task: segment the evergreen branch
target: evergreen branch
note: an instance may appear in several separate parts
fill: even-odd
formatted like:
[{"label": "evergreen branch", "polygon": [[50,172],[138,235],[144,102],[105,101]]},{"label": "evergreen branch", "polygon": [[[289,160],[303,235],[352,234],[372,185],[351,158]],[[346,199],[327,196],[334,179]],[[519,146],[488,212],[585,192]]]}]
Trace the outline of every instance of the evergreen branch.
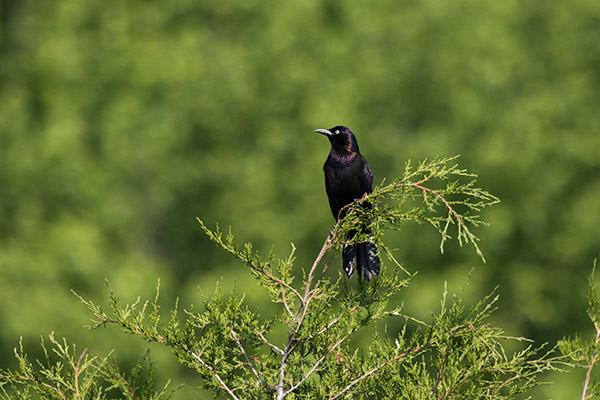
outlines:
[{"label": "evergreen branch", "polygon": [[317,369],[321,362],[325,360],[328,355],[330,354],[346,340],[352,334],[348,334],[340,339],[340,340],[333,345],[330,349],[325,352],[321,358],[319,358],[310,370],[293,386],[284,393],[284,397],[291,393],[309,378]]},{"label": "evergreen branch", "polygon": [[573,361],[577,367],[584,368],[586,371],[581,394],[581,400],[587,400],[598,396],[600,392],[600,385],[592,380],[592,375],[593,371],[600,362],[600,298],[598,292],[598,285],[595,278],[595,274],[598,260],[596,258],[593,265],[592,271],[588,277],[588,287],[586,292],[587,304],[587,314],[594,328],[594,332],[593,337],[585,341],[579,333],[573,338],[566,338],[562,340],[558,344],[563,355]]},{"label": "evergreen branch", "polygon": [[443,202],[447,209],[449,214],[442,232],[442,238],[440,246],[440,249],[443,254],[443,245],[448,237],[447,232],[450,223],[454,220],[458,226],[458,239],[461,246],[463,239],[473,244],[477,253],[485,263],[485,259],[480,249],[477,244],[477,237],[471,233],[465,222],[465,217],[457,212],[446,198],[441,194],[435,190],[426,187],[421,184],[425,181],[423,180],[413,183],[407,183],[406,186],[414,187],[420,190],[424,193],[430,193]]},{"label": "evergreen branch", "polygon": [[[426,221],[435,227],[441,235],[440,250],[443,254],[445,242],[450,238],[449,231],[451,225],[456,225],[458,244],[472,244],[479,256],[485,262],[483,254],[477,243],[479,239],[471,231],[471,227],[477,227],[484,224],[475,213],[498,202],[498,198],[483,190],[474,186],[476,175],[468,173],[456,164],[451,164],[457,157],[422,161],[415,170],[408,161],[403,176],[389,184],[375,188],[373,192],[342,208],[346,216],[336,227],[333,242],[337,244],[344,244],[343,238],[346,233],[366,224],[375,228],[372,233],[377,242],[382,233],[379,225],[383,223],[396,229],[401,223],[410,220],[418,222]],[[406,211],[403,209],[407,200],[419,200],[414,191],[419,191],[422,204]],[[382,200],[394,200],[398,203],[380,204]],[[370,209],[359,205],[364,202],[374,205]],[[446,215],[438,215],[442,211],[438,205],[442,205]],[[365,239],[357,235],[353,241],[360,241]],[[463,178],[470,178],[473,180],[462,183]],[[459,207],[465,208],[464,212],[459,212]],[[440,183],[446,186],[439,187]]]},{"label": "evergreen branch", "polygon": [[[586,371],[586,377],[585,375],[584,385],[582,393],[581,400],[586,400],[592,398],[594,394],[587,394],[593,368],[598,363],[599,359],[599,355],[597,351],[593,350],[592,352],[592,356]],[[597,346],[600,342],[600,326],[597,321],[593,322],[595,330],[594,348],[597,348]]]},{"label": "evergreen branch", "polygon": [[294,334],[296,334],[300,329],[304,321],[309,308],[310,303],[312,299],[313,299],[317,289],[315,288],[310,291],[310,279],[314,272],[312,269],[309,275],[309,279],[307,279],[306,290],[304,296],[304,300],[298,311],[296,315],[295,322],[296,324],[294,328]]},{"label": "evergreen branch", "polygon": [[[283,400],[292,397],[328,398],[332,400],[356,396],[359,390],[366,396],[391,393],[392,389],[404,385],[426,397],[441,400],[464,396],[471,398],[498,397],[499,392],[516,393],[535,385],[538,373],[555,367],[559,361],[536,357],[536,349],[530,346],[508,358],[500,341],[521,339],[502,336],[502,331],[484,322],[493,310],[494,299],[492,294],[466,312],[457,295],[452,305],[447,305],[445,289],[440,312],[430,325],[415,317],[402,314],[400,307],[389,309],[388,302],[415,276],[404,269],[381,240],[382,226],[396,226],[405,221],[430,222],[442,234],[441,251],[451,228],[457,227],[459,244],[472,243],[481,257],[476,236],[469,231],[483,223],[475,213],[497,201],[495,197],[474,186],[474,181],[461,183],[462,179],[475,177],[451,164],[452,158],[426,161],[413,168],[408,163],[403,177],[346,206],[345,217],[332,228],[313,262],[303,272],[302,283],[294,284],[293,266],[295,245],[287,258],[276,259],[272,252],[264,262],[248,243],[238,247],[230,230],[225,236],[217,228],[212,232],[198,219],[206,235],[220,247],[246,264],[274,303],[281,303],[279,316],[264,319],[244,305],[244,297],[234,293],[228,298],[218,291],[204,303],[202,312],[185,311],[185,320],[181,322],[175,309],[168,324],[159,326],[158,291],[154,302],[136,300],[130,305],[121,305],[117,297],[110,291],[110,316],[93,303],[84,301],[94,316],[93,328],[113,322],[126,331],[170,347],[182,363],[196,370],[204,379],[203,384],[234,399],[246,398]],[[365,240],[365,235],[357,226],[367,226],[379,248],[398,268],[396,274],[385,273],[369,282],[339,280],[332,283],[325,275],[330,262],[325,257],[327,252],[348,242],[347,231],[354,229],[358,232],[351,241]],[[395,339],[380,338],[378,325],[367,353],[350,345],[352,335],[374,321],[399,316],[404,318],[404,327]],[[274,324],[286,330],[286,340],[278,343],[269,340]],[[406,201],[420,204],[405,211]],[[394,205],[383,204],[382,199],[397,201]],[[410,277],[402,279],[400,270],[406,272]],[[418,325],[416,330],[407,329],[413,323]],[[367,201],[372,207],[358,206]]]},{"label": "evergreen branch", "polygon": [[82,360],[85,356],[87,352],[87,348],[85,349],[84,349],[79,358],[76,366],[74,369],[74,373],[75,381],[74,383],[75,391],[77,398],[77,399],[81,400],[83,398],[82,397],[79,390],[79,378],[81,371],[81,362]]},{"label": "evergreen branch", "polygon": [[282,293],[282,302],[288,315],[293,318],[294,316],[294,314],[290,308],[286,297],[284,293]]},{"label": "evergreen branch", "polygon": [[449,398],[454,392],[471,378],[473,377],[473,373],[465,372],[467,373],[463,373],[463,375],[461,379],[453,385],[447,393],[442,394],[438,396],[436,400],[443,400]]},{"label": "evergreen branch", "polygon": [[[314,334],[308,338],[313,339],[323,334],[342,319],[342,315],[341,315],[337,317],[336,317],[332,320],[329,323]],[[350,314],[357,310],[359,306],[355,305],[348,310],[349,315]]]},{"label": "evergreen branch", "polygon": [[302,302],[303,298],[298,291],[282,279],[278,278],[265,268],[260,261],[260,260],[252,255],[252,246],[247,242],[243,251],[239,251],[237,247],[233,242],[233,236],[230,231],[225,243],[223,240],[221,232],[219,231],[218,226],[215,232],[211,231],[200,218],[196,218],[204,232],[218,245],[225,250],[248,265],[253,271],[259,275],[264,277],[276,285],[284,287],[292,293]]},{"label": "evergreen branch", "polygon": [[[314,288],[310,289],[318,266],[321,262],[325,254],[330,247],[333,229],[327,237],[322,247],[313,263],[306,279],[304,293],[298,311],[294,317],[294,325],[290,327],[290,331],[288,335],[288,341],[282,355],[279,371],[279,380],[276,389],[276,400],[282,400],[291,390],[285,391],[285,371],[290,355],[294,348],[297,340],[297,335],[305,319],[307,311],[322,278],[323,274],[318,278]],[[323,269],[327,268],[326,264]]]},{"label": "evergreen branch", "polygon": [[[148,388],[142,387],[138,384],[153,386],[151,372],[142,369],[140,364],[132,371],[133,379],[125,379],[113,362],[109,361],[109,356],[104,357],[90,356],[87,348],[80,353],[76,351],[75,345],[69,345],[65,338],[60,343],[51,332],[49,336],[52,347],[48,350],[42,337],[41,346],[45,357],[44,361],[37,360],[33,363],[29,362],[23,349],[22,340],[14,352],[20,368],[16,371],[5,370],[0,371],[0,397],[7,399],[15,398],[5,391],[5,383],[9,383],[15,391],[16,398],[27,399],[31,398],[28,394],[29,388],[38,393],[39,398],[68,400],[119,398],[134,400],[143,397],[142,393],[148,393]],[[154,399],[168,399],[171,392],[167,392],[168,383],[160,393],[155,393]],[[21,392],[16,386],[24,386],[25,390]],[[121,392],[122,397],[113,392],[115,389]],[[135,382],[136,377],[141,377],[140,381]],[[145,372],[148,376],[141,376]]]},{"label": "evergreen branch", "polygon": [[263,273],[261,270],[261,274],[262,274],[269,279],[278,284],[284,287],[294,294],[301,302],[303,299],[299,292],[291,286],[282,280],[276,277],[270,273],[265,271]]},{"label": "evergreen branch", "polygon": [[265,386],[271,390],[275,390],[275,387],[269,384],[263,379],[255,368],[250,359],[241,342],[238,338],[233,329],[234,328],[230,328],[230,332],[239,349],[245,358],[249,367],[258,380]]},{"label": "evergreen branch", "polygon": [[219,383],[222,388],[235,400],[240,400],[235,394],[229,386],[225,383],[216,370],[204,362],[204,361],[199,355],[192,351],[186,348],[186,352],[195,359],[215,377]]},{"label": "evergreen branch", "polygon": [[282,355],[284,354],[284,351],[277,346],[269,342],[264,336],[261,332],[255,331],[255,332],[261,341],[265,344],[273,349],[273,350]]},{"label": "evergreen branch", "polygon": [[345,387],[340,391],[333,396],[329,395],[329,400],[334,400],[350,390],[354,386],[372,375],[379,370],[394,363],[407,356],[417,354],[423,351],[429,347],[432,343],[427,343],[420,346],[415,347],[409,351],[399,354],[388,360],[377,365],[366,372],[362,375],[358,377],[353,380]]},{"label": "evergreen branch", "polygon": [[10,374],[0,373],[0,378],[10,382],[23,382],[23,383],[27,382],[35,384],[40,385],[58,394],[61,398],[65,400],[69,400],[68,396],[59,389],[58,386],[54,386],[42,381],[41,380],[27,374],[26,375]]},{"label": "evergreen branch", "polygon": [[[433,396],[437,393],[440,382],[441,383],[443,376],[444,370],[446,366],[450,353],[451,346],[449,345],[448,345],[445,353],[442,360],[442,363],[438,372],[434,386],[430,393]],[[452,341],[454,335],[451,335],[448,340]]]},{"label": "evergreen branch", "polygon": [[[107,282],[110,293],[110,297],[112,309],[117,318],[110,318],[96,305],[88,301],[82,300],[92,312],[95,318],[94,324],[89,327],[92,329],[108,324],[115,324],[121,327],[124,331],[140,335],[144,337],[148,340],[163,344],[175,349],[180,348],[187,354],[200,363],[200,365],[211,373],[219,383],[219,384],[232,398],[240,400],[224,381],[216,370],[209,365],[195,352],[191,350],[184,344],[171,341],[165,336],[158,333],[156,329],[156,324],[151,330],[139,323],[131,322],[129,317],[139,302],[139,299],[131,305],[126,306],[124,310],[120,305]],[[141,322],[144,318],[145,305],[138,318]],[[158,298],[158,293],[155,299],[155,305]]]},{"label": "evergreen branch", "polygon": [[279,369],[279,379],[276,388],[276,400],[283,400],[285,397],[284,393],[285,387],[285,369],[288,363],[289,357],[294,345],[294,341],[291,332],[287,343],[282,355],[281,363]]},{"label": "evergreen branch", "polygon": [[598,345],[600,342],[600,309],[598,297],[597,284],[594,278],[596,268],[597,260],[595,260],[592,272],[588,278],[587,301],[588,299],[588,315],[595,329],[595,336],[591,350],[591,354],[589,355],[588,362],[581,399],[586,400],[593,397],[593,393],[588,394],[588,389],[591,377],[591,374],[594,367],[600,359],[600,355],[598,351]]},{"label": "evergreen branch", "polygon": [[[305,310],[308,308],[308,304],[310,300],[309,293],[310,295],[312,282],[317,267],[320,263],[325,254],[330,247],[332,237],[332,233],[330,232],[317,256],[312,265],[306,281],[304,294],[303,299],[303,307]],[[320,282],[320,279],[317,281]]]}]

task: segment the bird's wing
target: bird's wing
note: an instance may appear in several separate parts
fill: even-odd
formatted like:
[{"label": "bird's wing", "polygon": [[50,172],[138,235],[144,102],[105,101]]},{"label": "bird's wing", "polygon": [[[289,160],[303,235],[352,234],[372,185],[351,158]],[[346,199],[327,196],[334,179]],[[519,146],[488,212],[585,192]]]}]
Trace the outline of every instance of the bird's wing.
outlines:
[{"label": "bird's wing", "polygon": [[361,174],[360,175],[361,184],[362,188],[366,193],[370,193],[372,192],[372,188],[373,178],[371,170],[367,161],[363,157],[363,169]]},{"label": "bird's wing", "polygon": [[336,220],[338,219],[338,214],[340,210],[344,205],[343,203],[342,205],[337,192],[339,190],[336,186],[337,179],[335,176],[335,171],[331,166],[326,163],[324,167],[325,175],[325,181],[326,191],[331,210],[333,215]]}]

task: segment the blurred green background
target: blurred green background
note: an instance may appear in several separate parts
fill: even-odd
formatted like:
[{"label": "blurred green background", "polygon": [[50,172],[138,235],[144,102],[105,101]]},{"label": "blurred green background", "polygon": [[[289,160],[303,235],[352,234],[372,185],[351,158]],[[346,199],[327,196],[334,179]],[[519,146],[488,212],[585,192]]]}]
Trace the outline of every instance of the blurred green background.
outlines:
[{"label": "blurred green background", "polygon": [[[471,268],[475,268],[465,295],[471,304],[499,285],[500,298],[496,321],[509,334],[551,343],[574,332],[592,333],[585,312],[585,282],[600,248],[600,4],[597,0],[545,1],[424,0],[420,1],[258,1],[248,0],[198,1],[0,0],[0,367],[11,365],[12,350],[21,336],[33,358],[41,336],[53,332],[103,355],[114,347],[124,368],[131,367],[149,345],[111,329],[87,331],[88,312],[69,290],[101,303],[106,299],[105,277],[124,302],[152,296],[159,278],[165,308],[173,305],[177,296],[185,307],[212,292],[221,276],[226,290],[236,285],[252,306],[271,313],[267,301],[244,266],[220,251],[201,234],[196,215],[210,225],[232,226],[239,240],[254,242],[260,251],[287,255],[292,241],[297,247],[298,271],[313,259],[333,222],[326,199],[321,168],[329,150],[328,140],[311,131],[343,123],[353,129],[378,183],[401,176],[406,161],[461,154],[460,165],[479,175],[478,184],[503,200],[482,215],[492,225],[476,230],[488,263],[483,264],[472,249],[450,243],[444,256],[439,254],[437,232],[430,226],[410,226],[386,236],[405,268],[419,273],[403,299],[407,311],[425,320],[438,307],[445,280],[451,293],[461,289]],[[178,392],[176,398],[211,398],[198,389],[197,377],[180,367],[166,349],[151,347],[161,383],[169,377],[189,385]],[[535,398],[569,398],[579,393],[584,371],[547,378],[558,383],[538,391]]]}]

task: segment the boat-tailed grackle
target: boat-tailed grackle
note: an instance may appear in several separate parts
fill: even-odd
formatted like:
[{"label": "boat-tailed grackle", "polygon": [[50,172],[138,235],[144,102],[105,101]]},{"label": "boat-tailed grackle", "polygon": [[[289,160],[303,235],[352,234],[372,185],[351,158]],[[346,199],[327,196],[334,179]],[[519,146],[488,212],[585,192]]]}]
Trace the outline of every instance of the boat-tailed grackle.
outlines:
[{"label": "boat-tailed grackle", "polygon": [[[367,193],[371,193],[373,179],[371,170],[365,158],[360,154],[357,141],[353,133],[346,126],[336,126],[330,129],[318,129],[314,131],[327,136],[331,144],[331,150],[323,168],[325,176],[325,184],[331,210],[336,221],[344,217],[345,212],[339,213],[343,207],[361,198]],[[348,244],[344,245],[342,256],[343,260],[343,268],[348,277],[352,277],[356,268],[360,277],[367,281],[380,273],[380,262],[375,245],[371,242],[362,242],[364,243]],[[351,241],[357,232],[350,231],[346,240]],[[364,207],[371,207],[369,203],[364,203]],[[365,227],[364,233],[369,234]]]}]

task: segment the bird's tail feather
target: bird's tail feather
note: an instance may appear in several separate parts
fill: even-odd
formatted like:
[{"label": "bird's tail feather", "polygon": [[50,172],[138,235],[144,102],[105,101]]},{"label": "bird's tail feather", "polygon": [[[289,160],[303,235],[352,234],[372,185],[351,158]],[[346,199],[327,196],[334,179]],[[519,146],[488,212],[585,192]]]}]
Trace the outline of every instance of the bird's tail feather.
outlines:
[{"label": "bird's tail feather", "polygon": [[343,248],[342,256],[343,260],[343,269],[346,274],[348,278],[352,278],[356,267],[356,244],[345,244]]},{"label": "bird's tail feather", "polygon": [[380,260],[378,256],[376,247],[373,243],[369,242],[361,243],[356,245],[357,249],[357,267],[359,274],[365,281],[369,281],[373,277],[379,276],[380,270]]},{"label": "bird's tail feather", "polygon": [[[363,242],[365,243],[347,244],[344,246],[342,255],[343,261],[343,270],[350,279],[353,275],[355,270],[358,269],[359,278],[369,281],[373,277],[379,276],[380,270],[380,260],[377,253],[377,249],[374,243],[370,242]],[[354,236],[354,232],[350,232],[347,237],[347,240],[351,240]]]}]

